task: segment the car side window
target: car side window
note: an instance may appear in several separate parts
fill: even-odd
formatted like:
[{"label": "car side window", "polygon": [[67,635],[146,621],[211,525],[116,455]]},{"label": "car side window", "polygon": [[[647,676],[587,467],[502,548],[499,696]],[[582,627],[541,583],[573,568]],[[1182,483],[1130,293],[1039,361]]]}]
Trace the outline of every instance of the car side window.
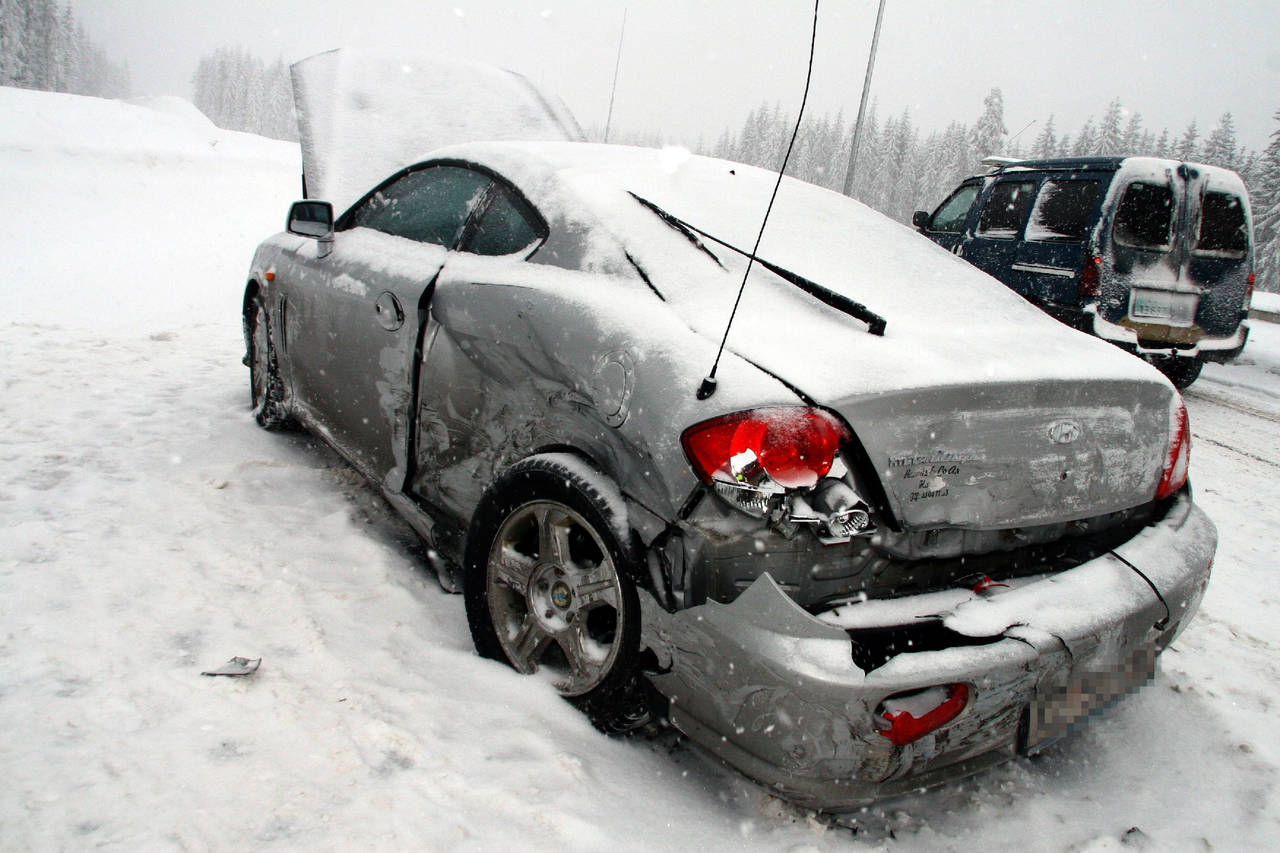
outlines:
[{"label": "car side window", "polygon": [[955,233],[960,233],[963,229],[968,212],[981,188],[980,184],[966,184],[957,189],[953,194],[940,205],[931,218],[927,229],[932,232]]},{"label": "car side window", "polygon": [[468,233],[463,250],[472,253],[491,256],[508,255],[529,250],[547,236],[547,231],[543,220],[527,202],[511,189],[495,182],[487,204],[479,214]]},{"label": "car side window", "polygon": [[1195,251],[1233,257],[1243,257],[1248,248],[1248,233],[1242,202],[1237,196],[1227,193],[1210,191],[1203,194],[1200,229]]},{"label": "car side window", "polygon": [[980,236],[1001,239],[1014,239],[1026,218],[1035,194],[1035,183],[1031,181],[1004,181],[996,184],[981,215],[976,233]]},{"label": "car side window", "polygon": [[1114,234],[1117,243],[1138,248],[1168,250],[1171,242],[1173,209],[1173,191],[1170,185],[1135,181],[1126,187],[1115,215]]},{"label": "car side window", "polygon": [[376,191],[362,202],[352,215],[351,225],[364,227],[412,240],[453,248],[461,235],[462,228],[475,204],[482,198],[491,181],[487,175],[465,168],[453,166],[433,166],[410,172]]},{"label": "car side window", "polygon": [[1083,180],[1051,180],[1043,184],[1037,196],[1025,234],[1026,240],[1044,242],[1078,243],[1083,241],[1099,195],[1100,185],[1099,181]]}]

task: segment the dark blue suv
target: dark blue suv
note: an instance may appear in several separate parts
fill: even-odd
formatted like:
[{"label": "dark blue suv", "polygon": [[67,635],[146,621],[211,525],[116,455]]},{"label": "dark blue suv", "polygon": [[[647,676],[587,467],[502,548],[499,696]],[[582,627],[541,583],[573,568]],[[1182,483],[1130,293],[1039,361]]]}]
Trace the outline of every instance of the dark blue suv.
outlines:
[{"label": "dark blue suv", "polygon": [[992,171],[966,180],[931,213],[917,210],[912,221],[919,231],[996,278],[1061,321],[1112,342],[1152,362],[1181,389],[1193,383],[1205,361],[1227,362],[1240,354],[1248,337],[1247,315],[1254,282],[1251,214],[1247,192],[1238,174],[1218,167],[1153,158],[1096,157],[1016,161],[996,158],[984,162]]}]

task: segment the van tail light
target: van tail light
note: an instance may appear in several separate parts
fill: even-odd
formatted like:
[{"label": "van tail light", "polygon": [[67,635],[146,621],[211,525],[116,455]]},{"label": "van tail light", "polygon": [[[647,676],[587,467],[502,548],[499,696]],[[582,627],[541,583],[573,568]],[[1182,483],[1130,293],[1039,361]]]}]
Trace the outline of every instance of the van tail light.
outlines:
[{"label": "van tail light", "polygon": [[1162,500],[1176,493],[1186,484],[1188,474],[1190,447],[1190,436],[1188,416],[1185,405],[1179,395],[1178,404],[1172,419],[1172,438],[1166,457],[1156,496],[1156,500]]},{"label": "van tail light", "polygon": [[887,726],[879,722],[879,734],[887,738],[896,746],[905,746],[940,728],[955,719],[967,705],[969,694],[966,684],[942,685],[906,694],[898,694],[883,701],[877,708],[880,720],[887,721]]},{"label": "van tail light", "polygon": [[1243,309],[1247,312],[1251,307],[1252,297],[1254,293],[1255,285],[1255,274],[1252,270],[1247,277],[1247,288],[1245,298],[1243,304]]},{"label": "van tail light", "polygon": [[764,475],[783,488],[811,488],[831,470],[840,443],[849,437],[849,431],[837,417],[824,410],[806,407],[775,407],[744,411],[704,421],[685,430],[681,437],[682,444],[693,469],[703,481],[727,480],[751,486],[757,485]]},{"label": "van tail light", "polygon": [[1100,292],[1100,272],[1102,260],[1101,256],[1091,254],[1087,254],[1082,268],[1078,286],[1078,295],[1082,297],[1097,297]]}]

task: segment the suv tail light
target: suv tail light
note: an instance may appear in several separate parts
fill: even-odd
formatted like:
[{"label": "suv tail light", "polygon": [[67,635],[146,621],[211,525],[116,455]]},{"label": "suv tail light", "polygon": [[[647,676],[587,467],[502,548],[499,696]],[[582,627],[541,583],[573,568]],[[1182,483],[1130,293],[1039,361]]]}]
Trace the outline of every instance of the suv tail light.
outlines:
[{"label": "suv tail light", "polygon": [[1247,312],[1250,310],[1255,287],[1255,273],[1251,270],[1247,278],[1247,288],[1243,306],[1244,311]]},{"label": "suv tail light", "polygon": [[1190,436],[1188,416],[1185,405],[1179,396],[1178,405],[1173,415],[1172,436],[1156,495],[1157,501],[1166,498],[1180,490],[1187,481],[1190,449]]},{"label": "suv tail light", "polygon": [[682,444],[694,470],[705,483],[726,479],[752,486],[757,485],[764,475],[783,488],[811,488],[831,470],[840,443],[849,437],[849,432],[840,420],[829,412],[809,407],[777,407],[744,411],[704,421],[685,430],[681,437]]},{"label": "suv tail light", "polygon": [[1100,291],[1100,270],[1102,261],[1102,257],[1090,253],[1086,255],[1081,271],[1078,287],[1078,295],[1082,297],[1096,297]]}]

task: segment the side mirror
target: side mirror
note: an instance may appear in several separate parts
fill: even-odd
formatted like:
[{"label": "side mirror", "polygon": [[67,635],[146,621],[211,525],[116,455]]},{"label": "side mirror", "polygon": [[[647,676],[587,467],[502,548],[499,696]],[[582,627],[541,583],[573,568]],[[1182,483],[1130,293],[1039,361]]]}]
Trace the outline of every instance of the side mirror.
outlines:
[{"label": "side mirror", "polygon": [[917,228],[926,230],[931,218],[929,213],[925,211],[914,211],[912,218],[912,225]]},{"label": "side mirror", "polygon": [[287,232],[304,236],[318,238],[332,238],[333,228],[333,210],[330,202],[316,201],[296,201],[290,208],[287,223]]}]

